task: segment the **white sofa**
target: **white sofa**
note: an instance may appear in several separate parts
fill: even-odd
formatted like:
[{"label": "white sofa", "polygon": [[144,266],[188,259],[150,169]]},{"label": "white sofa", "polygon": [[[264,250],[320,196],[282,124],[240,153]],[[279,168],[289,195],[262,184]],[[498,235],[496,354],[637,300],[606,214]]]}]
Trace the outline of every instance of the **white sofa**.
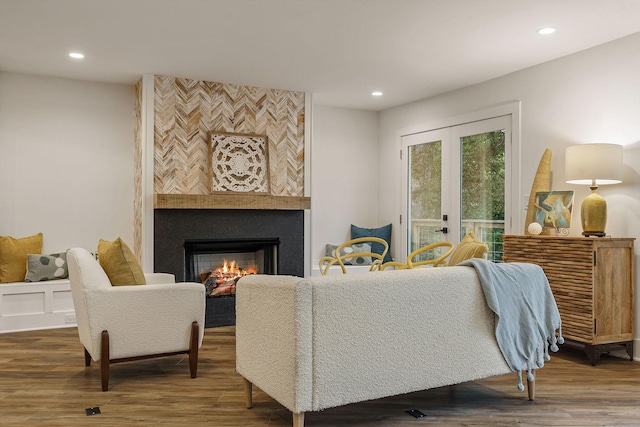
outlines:
[{"label": "white sofa", "polygon": [[[251,408],[251,388],[254,384],[292,412],[294,426],[304,426],[304,413],[357,402],[469,381],[511,372],[496,341],[494,313],[488,308],[475,270],[471,267],[449,267],[302,278],[283,276],[247,276],[239,280],[236,291],[236,324],[237,372],[244,378],[246,405]],[[530,400],[534,397],[533,381],[528,381]],[[514,389],[519,382],[514,373]]]}]

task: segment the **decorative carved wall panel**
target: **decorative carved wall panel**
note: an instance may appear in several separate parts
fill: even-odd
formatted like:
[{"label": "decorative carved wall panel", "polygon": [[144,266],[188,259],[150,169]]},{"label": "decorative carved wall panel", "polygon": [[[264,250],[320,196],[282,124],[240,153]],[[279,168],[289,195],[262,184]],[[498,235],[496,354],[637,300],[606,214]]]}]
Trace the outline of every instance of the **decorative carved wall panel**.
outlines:
[{"label": "decorative carved wall panel", "polygon": [[211,133],[212,191],[258,192],[269,193],[269,181],[267,142],[266,136],[220,133]]}]

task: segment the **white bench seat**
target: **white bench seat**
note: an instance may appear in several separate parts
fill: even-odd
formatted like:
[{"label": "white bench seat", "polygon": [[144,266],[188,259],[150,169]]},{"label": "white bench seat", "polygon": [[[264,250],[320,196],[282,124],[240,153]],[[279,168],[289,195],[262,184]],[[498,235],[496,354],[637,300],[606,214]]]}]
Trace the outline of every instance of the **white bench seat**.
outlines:
[{"label": "white bench seat", "polygon": [[0,284],[0,333],[69,327],[75,327],[76,323],[74,307],[71,295],[70,284],[68,278],[48,281],[38,282],[17,282]]}]

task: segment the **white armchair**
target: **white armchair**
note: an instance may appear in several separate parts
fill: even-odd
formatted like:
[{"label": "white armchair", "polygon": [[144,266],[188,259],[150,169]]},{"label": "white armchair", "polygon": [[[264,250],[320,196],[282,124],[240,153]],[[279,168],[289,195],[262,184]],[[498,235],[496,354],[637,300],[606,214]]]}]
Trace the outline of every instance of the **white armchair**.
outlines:
[{"label": "white armchair", "polygon": [[110,364],[185,353],[189,355],[190,375],[195,379],[197,372],[198,350],[201,345],[204,333],[205,289],[201,283],[175,283],[174,275],[161,273],[145,273],[147,285],[131,286],[113,286],[102,267],[90,252],[81,248],[72,248],[67,253],[71,291],[75,309],[79,338],[85,350],[85,365],[90,366],[92,360],[100,362],[102,391],[108,390]]}]

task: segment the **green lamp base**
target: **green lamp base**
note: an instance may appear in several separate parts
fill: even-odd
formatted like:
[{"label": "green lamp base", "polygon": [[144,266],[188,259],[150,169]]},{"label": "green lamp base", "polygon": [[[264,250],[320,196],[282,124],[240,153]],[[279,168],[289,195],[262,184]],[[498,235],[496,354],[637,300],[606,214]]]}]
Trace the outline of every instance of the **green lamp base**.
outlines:
[{"label": "green lamp base", "polygon": [[603,237],[606,236],[605,229],[607,218],[607,211],[606,202],[604,198],[596,193],[597,187],[593,186],[591,187],[592,193],[583,200],[581,207],[581,218],[583,231],[582,235],[586,237],[591,236]]}]

